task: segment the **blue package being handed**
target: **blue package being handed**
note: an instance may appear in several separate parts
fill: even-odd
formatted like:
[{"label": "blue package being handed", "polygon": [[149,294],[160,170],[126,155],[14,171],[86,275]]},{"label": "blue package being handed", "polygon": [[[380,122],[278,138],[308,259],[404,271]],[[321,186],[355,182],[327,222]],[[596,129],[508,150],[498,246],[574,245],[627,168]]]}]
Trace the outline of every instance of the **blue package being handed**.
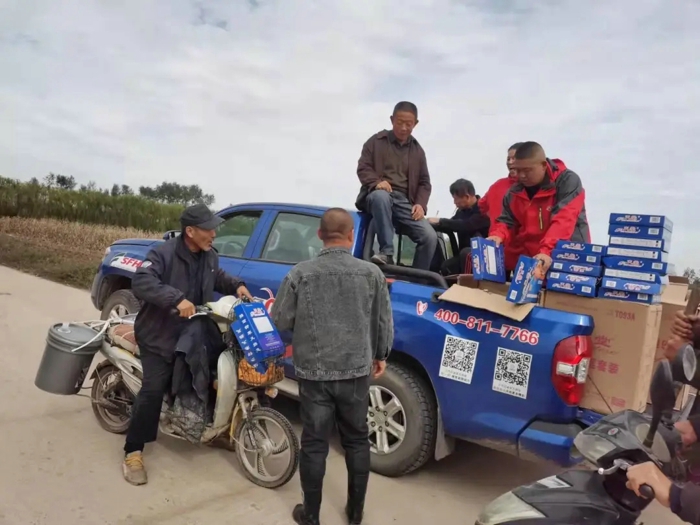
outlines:
[{"label": "blue package being handed", "polygon": [[242,303],[234,307],[234,313],[236,318],[231,327],[243,351],[246,360],[258,373],[265,374],[268,369],[268,360],[274,359],[284,355],[286,347],[277,330],[273,324],[265,307],[259,303]]},{"label": "blue package being handed", "polygon": [[504,248],[502,244],[498,245],[493,241],[479,237],[471,238],[472,271],[474,280],[487,280],[501,283],[505,283],[506,279],[504,256]]},{"label": "blue package being handed", "polygon": [[537,270],[540,262],[536,259],[522,255],[520,255],[515,268],[513,278],[506,297],[507,301],[517,304],[533,303],[537,302],[543,281],[536,276]]}]

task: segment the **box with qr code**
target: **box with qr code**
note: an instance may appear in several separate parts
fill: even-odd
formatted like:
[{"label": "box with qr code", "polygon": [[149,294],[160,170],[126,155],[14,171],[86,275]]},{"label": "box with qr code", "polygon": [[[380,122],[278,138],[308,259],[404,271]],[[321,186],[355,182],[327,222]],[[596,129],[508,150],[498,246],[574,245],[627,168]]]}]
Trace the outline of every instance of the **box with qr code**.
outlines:
[{"label": "box with qr code", "polygon": [[609,236],[609,246],[613,247],[630,248],[634,249],[638,248],[645,249],[653,249],[668,253],[670,249],[671,244],[670,240],[641,238],[624,236]]},{"label": "box with qr code", "polygon": [[606,268],[622,270],[635,271],[654,272],[662,275],[666,275],[671,273],[675,273],[675,266],[671,263],[656,261],[650,259],[629,257],[607,256],[603,258],[603,264]]},{"label": "box with qr code", "polygon": [[598,265],[593,265],[564,261],[553,261],[551,268],[552,271],[582,275],[594,277],[600,277],[602,271],[602,267]]},{"label": "box with qr code", "polygon": [[[548,290],[585,297],[595,297],[596,293],[596,286],[594,285],[583,283],[552,279],[550,274],[547,279],[546,288]],[[565,274],[575,277],[589,278],[584,276],[578,276],[571,274]]]},{"label": "box with qr code", "polygon": [[610,268],[604,268],[603,277],[617,278],[629,280],[656,283],[666,285],[669,283],[669,275],[662,275],[656,272],[633,271]]},{"label": "box with qr code", "polygon": [[507,301],[517,304],[537,303],[542,285],[542,280],[536,276],[537,270],[540,263],[537,259],[521,255],[518,260],[513,273],[513,277],[506,296]]},{"label": "box with qr code", "polygon": [[594,254],[582,252],[559,250],[554,249],[551,254],[551,257],[553,261],[569,262],[597,266],[601,265],[602,258],[602,254]]},{"label": "box with qr code", "polygon": [[471,238],[471,250],[473,278],[476,280],[486,280],[501,283],[505,283],[506,279],[506,275],[504,259],[504,249],[502,244],[498,245],[493,241],[479,237]]},{"label": "box with qr code", "polygon": [[657,304],[661,303],[661,295],[653,295],[642,293],[630,292],[618,290],[614,290],[602,288],[598,290],[597,297],[608,299],[641,303],[646,304]]},{"label": "box with qr code", "polygon": [[607,246],[605,257],[619,257],[635,259],[644,259],[664,263],[668,262],[668,253],[659,249],[643,248],[635,247]]},{"label": "box with qr code", "polygon": [[602,255],[604,252],[605,246],[596,244],[561,240],[556,243],[555,248],[557,250],[571,252],[576,252]]},{"label": "box with qr code", "polygon": [[608,231],[608,235],[612,237],[617,236],[645,239],[656,239],[670,241],[672,237],[672,232],[662,227],[639,226],[633,225],[620,225],[610,224]]},{"label": "box with qr code", "polygon": [[666,288],[665,284],[636,281],[626,279],[606,277],[603,277],[601,281],[601,288],[625,291],[655,295],[661,295]]},{"label": "box with qr code", "polygon": [[673,223],[667,216],[628,214],[612,213],[610,216],[609,224],[614,225],[645,226],[663,228],[671,232],[673,231]]}]

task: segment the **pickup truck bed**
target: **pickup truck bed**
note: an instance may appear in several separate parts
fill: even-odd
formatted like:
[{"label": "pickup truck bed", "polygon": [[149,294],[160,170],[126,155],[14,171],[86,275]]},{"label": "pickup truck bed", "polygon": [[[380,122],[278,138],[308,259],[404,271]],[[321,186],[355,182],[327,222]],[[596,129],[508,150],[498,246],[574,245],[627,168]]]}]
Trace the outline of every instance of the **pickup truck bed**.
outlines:
[{"label": "pickup truck bed", "polygon": [[[432,457],[440,460],[452,452],[455,439],[464,439],[527,459],[546,460],[567,467],[582,460],[573,446],[573,437],[599,416],[578,408],[591,349],[592,319],[588,316],[552,310],[537,306],[521,321],[488,310],[477,302],[441,300],[450,283],[436,273],[409,269],[414,243],[397,233],[396,239],[398,266],[386,267],[395,321],[395,343],[386,374],[373,383],[368,411],[373,470],[388,476],[399,476],[421,467]],[[225,221],[218,230],[215,243],[222,269],[243,279],[254,296],[264,299],[268,310],[272,305],[280,283],[293,264],[315,256],[322,247],[316,233],[324,207],[253,202],[219,211]],[[140,305],[130,290],[131,277],[149,250],[161,241],[126,239],[110,245],[94,278],[91,301],[103,316],[136,312]],[[354,255],[368,260],[376,246],[370,218],[354,212],[356,239]],[[435,261],[436,266],[458,248],[453,235],[441,234]],[[286,360],[286,378],[279,390],[294,397],[297,393],[290,353]]]}]

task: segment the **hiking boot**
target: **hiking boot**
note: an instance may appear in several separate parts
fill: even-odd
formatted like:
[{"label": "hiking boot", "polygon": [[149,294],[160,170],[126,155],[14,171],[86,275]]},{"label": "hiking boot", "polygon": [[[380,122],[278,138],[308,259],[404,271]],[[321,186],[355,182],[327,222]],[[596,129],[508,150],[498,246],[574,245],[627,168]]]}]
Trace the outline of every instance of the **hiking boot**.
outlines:
[{"label": "hiking boot", "polygon": [[363,518],[363,510],[357,507],[353,507],[349,502],[345,508],[345,512],[348,519],[349,525],[361,525]]},{"label": "hiking boot", "polygon": [[307,515],[303,504],[297,504],[293,510],[292,517],[296,524],[301,525],[320,525],[320,522],[318,518],[313,518]]},{"label": "hiking boot", "polygon": [[394,265],[393,255],[376,254],[371,257],[371,261],[379,265]]},{"label": "hiking boot", "polygon": [[123,462],[123,475],[125,480],[132,485],[143,485],[147,483],[147,476],[143,460],[142,451],[136,451],[126,455]]}]

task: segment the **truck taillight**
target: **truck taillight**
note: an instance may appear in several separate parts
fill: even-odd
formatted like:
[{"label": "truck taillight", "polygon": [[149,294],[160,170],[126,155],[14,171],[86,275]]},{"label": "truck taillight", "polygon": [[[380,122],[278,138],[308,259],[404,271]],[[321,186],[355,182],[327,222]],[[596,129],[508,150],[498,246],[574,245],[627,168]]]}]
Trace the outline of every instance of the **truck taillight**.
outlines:
[{"label": "truck taillight", "polygon": [[565,339],[559,342],[555,348],[552,369],[552,383],[557,393],[567,405],[578,406],[583,396],[585,384],[592,355],[592,343],[590,337],[577,335]]}]

